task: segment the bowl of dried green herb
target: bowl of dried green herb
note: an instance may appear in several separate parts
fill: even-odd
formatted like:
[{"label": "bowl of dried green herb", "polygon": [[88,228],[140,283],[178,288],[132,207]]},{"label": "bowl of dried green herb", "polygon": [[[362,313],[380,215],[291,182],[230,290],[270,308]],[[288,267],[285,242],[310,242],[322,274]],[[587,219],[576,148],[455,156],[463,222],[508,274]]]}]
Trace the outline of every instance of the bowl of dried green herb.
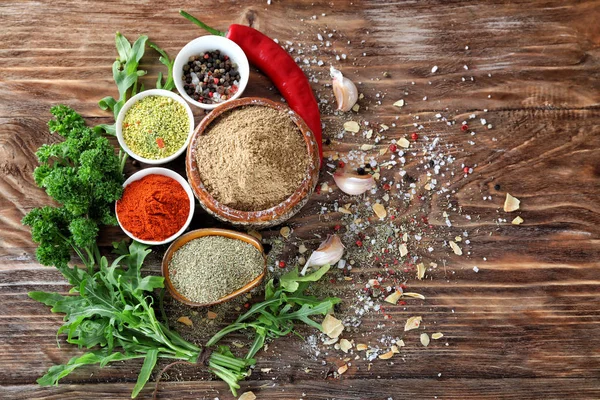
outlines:
[{"label": "bowl of dried green herb", "polygon": [[211,228],[193,230],[180,237],[172,243],[165,253],[162,262],[162,274],[165,279],[165,285],[170,294],[178,301],[191,306],[208,306],[221,303],[232,299],[254,288],[263,280],[266,270],[266,257],[260,241],[249,235],[231,230]]},{"label": "bowl of dried green herb", "polygon": [[277,225],[290,218],[304,206],[315,189],[318,180],[320,160],[318,146],[315,136],[301,117],[285,105],[267,99],[250,97],[226,102],[215,109],[203,119],[194,132],[186,156],[186,170],[189,182],[196,197],[207,212],[218,219],[239,226],[261,228]]},{"label": "bowl of dried green herb", "polygon": [[134,96],[125,103],[117,116],[116,125],[116,135],[119,143],[123,150],[133,158],[141,162],[153,165],[164,164],[173,160],[185,152],[194,130],[194,117],[190,106],[178,95],[170,91],[159,89],[153,89],[144,91]]}]

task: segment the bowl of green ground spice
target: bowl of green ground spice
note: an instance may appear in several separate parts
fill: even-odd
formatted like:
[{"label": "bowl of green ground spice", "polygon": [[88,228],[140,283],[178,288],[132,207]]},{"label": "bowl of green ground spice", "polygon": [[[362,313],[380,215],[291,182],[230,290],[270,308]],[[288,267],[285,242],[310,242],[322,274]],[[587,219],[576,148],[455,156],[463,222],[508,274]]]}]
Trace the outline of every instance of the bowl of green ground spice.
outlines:
[{"label": "bowl of green ground spice", "polygon": [[313,134],[303,120],[285,105],[261,98],[242,98],[225,103],[214,110],[203,119],[196,129],[188,147],[186,158],[186,172],[193,191],[202,206],[208,213],[221,220],[239,226],[261,228],[280,224],[295,214],[305,205],[317,184],[320,163],[317,143]]},{"label": "bowl of green ground spice", "polygon": [[247,292],[258,285],[264,277],[266,270],[266,259],[262,245],[256,238],[246,234],[230,230],[210,228],[192,231],[182,236],[170,245],[163,258],[162,265],[162,273],[165,279],[166,288],[174,298],[183,303],[192,306],[208,306],[221,303]]},{"label": "bowl of green ground spice", "polygon": [[159,89],[154,89],[142,92],[134,96],[125,103],[118,115],[116,122],[116,133],[120,146],[133,158],[143,163],[157,165],[172,161],[184,152],[188,145],[194,130],[194,118],[190,106],[178,95],[170,91]]}]

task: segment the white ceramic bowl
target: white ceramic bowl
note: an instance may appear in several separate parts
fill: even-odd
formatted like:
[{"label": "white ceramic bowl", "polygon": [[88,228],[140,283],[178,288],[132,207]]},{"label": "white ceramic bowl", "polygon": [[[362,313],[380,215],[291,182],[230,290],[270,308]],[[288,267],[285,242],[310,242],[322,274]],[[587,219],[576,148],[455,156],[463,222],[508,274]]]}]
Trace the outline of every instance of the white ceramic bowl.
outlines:
[{"label": "white ceramic bowl", "polygon": [[115,211],[118,223],[122,230],[131,238],[141,243],[152,245],[159,245],[169,243],[183,234],[189,226],[193,217],[195,209],[195,199],[190,186],[184,177],[173,171],[165,168],[157,167],[151,167],[139,171],[130,176],[124,183],[123,188],[133,182],[141,179],[148,175],[156,174],[166,176],[175,179],[183,188],[188,196],[190,204],[190,211],[187,220],[181,229],[173,235],[162,241],[155,241],[141,240],[124,228],[119,219],[119,217],[115,201]]},{"label": "white ceramic bowl", "polygon": [[[119,112],[116,122],[116,133],[119,144],[131,157],[139,161],[147,164],[156,165],[164,164],[175,159],[185,151],[191,139],[195,126],[194,117],[190,106],[178,95],[170,91],[159,89],[150,89],[142,92],[134,96],[127,101]],[[160,159],[149,159],[138,155],[131,150],[126,144],[123,137],[122,125],[126,114],[133,104],[148,96],[159,96],[168,97],[182,104],[186,110],[189,120],[189,130],[187,138],[183,145],[173,154],[167,157]]]},{"label": "white ceramic bowl", "polygon": [[[173,78],[177,89],[179,93],[185,100],[198,107],[207,110],[211,110],[231,100],[239,98],[245,89],[248,83],[250,70],[248,60],[242,49],[234,42],[224,37],[213,35],[206,35],[193,40],[182,48],[175,59],[173,71]],[[205,52],[219,50],[229,57],[232,61],[238,65],[238,70],[240,74],[240,81],[238,86],[238,90],[235,94],[225,101],[213,104],[207,104],[201,103],[191,98],[184,90],[184,83],[182,79],[183,73],[183,67],[189,60],[190,56],[196,56]]]}]

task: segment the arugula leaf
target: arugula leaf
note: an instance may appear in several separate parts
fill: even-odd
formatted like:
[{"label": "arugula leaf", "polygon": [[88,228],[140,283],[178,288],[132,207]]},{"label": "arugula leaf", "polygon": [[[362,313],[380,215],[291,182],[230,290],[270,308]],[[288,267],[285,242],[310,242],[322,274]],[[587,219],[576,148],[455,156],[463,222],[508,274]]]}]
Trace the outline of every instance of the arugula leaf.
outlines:
[{"label": "arugula leaf", "polygon": [[155,44],[151,42],[148,42],[149,47],[153,48],[156,51],[161,55],[159,61],[163,64],[168,68],[168,74],[163,85],[162,81],[163,77],[162,72],[159,72],[157,81],[156,86],[159,89],[169,90],[173,90],[175,87],[173,76],[173,70],[175,59],[171,60],[166,52]]},{"label": "arugula leaf", "polygon": [[[134,241],[125,253],[125,245],[116,246],[121,254],[110,266],[105,256],[100,259],[98,272],[67,267],[59,269],[64,273],[71,273],[69,278],[72,283],[78,283],[71,291],[74,295],[65,296],[57,293],[33,292],[29,293],[30,297],[52,307],[53,312],[64,313],[64,323],[57,333],[67,333],[67,342],[86,348],[101,346],[100,350],[92,351],[73,358],[66,365],[54,366],[38,381],[41,385],[56,384],[59,380],[81,366],[93,364],[105,365],[110,362],[136,358],[146,358],[131,397],[136,396],[148,380],[159,357],[196,362],[200,352],[200,348],[184,340],[175,333],[169,331],[157,319],[152,306],[153,301],[150,295],[155,289],[163,287],[163,278],[154,276],[141,277],[141,267],[145,258],[150,252],[147,246]],[[81,271],[73,274],[72,270]]]},{"label": "arugula leaf", "polygon": [[330,265],[325,265],[318,270],[308,275],[299,275],[297,267],[293,270],[280,277],[280,284],[282,288],[286,291],[291,292],[296,292],[299,288],[299,282],[314,282],[319,280],[330,269]]},{"label": "arugula leaf", "polygon": [[150,375],[156,364],[159,352],[157,349],[152,349],[147,352],[143,365],[138,377],[136,384],[133,389],[131,397],[134,398],[137,396],[144,386],[149,379]]}]

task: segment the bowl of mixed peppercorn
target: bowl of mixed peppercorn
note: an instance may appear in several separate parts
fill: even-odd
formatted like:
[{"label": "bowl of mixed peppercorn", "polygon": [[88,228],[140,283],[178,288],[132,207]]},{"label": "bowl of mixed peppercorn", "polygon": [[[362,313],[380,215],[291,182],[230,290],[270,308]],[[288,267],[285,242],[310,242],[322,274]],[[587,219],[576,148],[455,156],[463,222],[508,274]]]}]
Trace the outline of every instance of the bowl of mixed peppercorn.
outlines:
[{"label": "bowl of mixed peppercorn", "polygon": [[249,65],[247,57],[241,48],[234,42],[224,37],[212,35],[207,35],[193,40],[181,49],[175,60],[173,70],[173,78],[179,94],[190,103],[205,110],[211,110],[223,103],[241,96],[248,82],[249,76]]}]

